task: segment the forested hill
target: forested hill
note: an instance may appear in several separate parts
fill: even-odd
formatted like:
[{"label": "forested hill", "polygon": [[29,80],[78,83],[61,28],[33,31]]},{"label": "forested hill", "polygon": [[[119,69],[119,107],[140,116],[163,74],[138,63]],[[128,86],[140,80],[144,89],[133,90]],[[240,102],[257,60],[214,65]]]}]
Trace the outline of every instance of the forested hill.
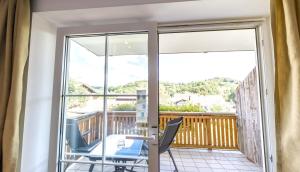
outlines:
[{"label": "forested hill", "polygon": [[[222,95],[226,101],[230,102],[234,102],[235,91],[239,83],[238,81],[232,79],[226,78],[212,78],[214,79],[209,79],[205,80],[186,83],[176,83],[164,82],[160,82],[159,88],[160,90],[160,94],[166,95],[172,97],[174,94],[179,93],[191,93],[201,95]],[[136,82],[125,84],[127,85],[113,87],[109,87],[109,92],[114,93],[135,93],[136,90],[140,88],[145,88],[145,87],[147,83],[146,81],[136,81]]]}]

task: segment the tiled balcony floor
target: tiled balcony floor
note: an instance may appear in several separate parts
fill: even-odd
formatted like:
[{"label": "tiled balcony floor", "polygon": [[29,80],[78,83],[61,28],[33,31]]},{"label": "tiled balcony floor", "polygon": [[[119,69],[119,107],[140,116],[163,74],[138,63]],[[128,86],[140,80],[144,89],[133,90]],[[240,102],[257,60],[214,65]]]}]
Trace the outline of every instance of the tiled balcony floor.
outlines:
[{"label": "tiled balcony floor", "polygon": [[[179,172],[263,172],[262,168],[251,162],[241,153],[238,151],[220,151],[214,150],[212,151],[200,149],[181,149],[175,148],[171,150],[172,152],[179,170]],[[168,153],[163,153],[160,158],[160,172],[170,172],[174,170],[173,165]],[[90,165],[82,164],[73,164],[65,171],[70,172],[87,172]],[[138,172],[146,172],[149,170],[141,167],[135,167],[134,170]],[[104,168],[104,172],[111,172],[115,170],[111,165]],[[101,166],[95,166],[93,172],[101,172]]]},{"label": "tiled balcony floor", "polygon": [[[262,168],[251,162],[239,151],[221,151],[213,150],[213,151],[198,149],[171,149],[172,153],[176,162],[179,172],[251,172],[263,172]],[[174,168],[172,162],[167,153],[163,153],[160,158],[160,166],[161,172],[171,172]]]}]

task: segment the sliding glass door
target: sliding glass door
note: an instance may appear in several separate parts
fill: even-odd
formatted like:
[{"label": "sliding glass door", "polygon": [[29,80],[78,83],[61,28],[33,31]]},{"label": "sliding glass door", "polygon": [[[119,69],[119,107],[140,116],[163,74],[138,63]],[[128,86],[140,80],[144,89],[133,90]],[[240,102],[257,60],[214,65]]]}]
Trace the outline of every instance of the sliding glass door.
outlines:
[{"label": "sliding glass door", "polygon": [[[150,106],[154,106],[148,103],[149,99],[149,76],[148,68],[149,64],[148,45],[148,32],[139,32],[135,33],[126,33],[95,35],[71,36],[66,38],[66,47],[65,69],[62,96],[62,138],[60,144],[60,171],[74,171],[78,170],[85,171],[117,171],[130,170],[143,172],[148,171],[150,148],[157,146],[154,139],[148,135],[156,135],[157,126],[153,120],[150,126],[148,120],[150,116],[148,110]],[[157,114],[152,113],[150,118],[157,118]]]},{"label": "sliding glass door", "polygon": [[[158,33],[156,25],[150,24],[125,25],[76,27],[58,30],[58,44],[63,50],[57,50],[57,73],[61,75],[54,86],[58,87],[59,96],[54,104],[54,115],[60,114],[59,139],[58,171],[63,172],[87,171],[92,172],[134,171],[143,172],[173,171],[176,169],[188,171],[202,171],[208,168],[212,171],[244,170],[239,161],[230,163],[234,168],[221,160],[234,160],[245,161],[250,168],[259,171],[263,171],[264,161],[260,158],[260,165],[250,163],[242,153],[240,129],[237,121],[240,105],[237,98],[245,100],[258,100],[256,118],[263,121],[263,115],[259,84],[252,88],[254,96],[247,98],[238,96],[237,88],[248,82],[247,78],[256,72],[259,73],[259,68],[257,44],[257,29],[238,29],[234,26],[229,30],[216,28],[212,30],[199,30],[195,27],[161,27]],[[163,139],[167,137],[169,120],[182,117],[183,121],[176,134],[174,134],[175,140],[168,139],[168,146],[164,145]],[[256,125],[257,137],[263,138],[262,124],[258,121]],[[224,149],[229,154],[212,154],[212,149]],[[262,139],[260,144],[256,145],[259,155],[264,155]],[[161,144],[158,140],[158,129],[162,131]],[[255,74],[255,83],[260,83],[261,77]],[[159,149],[159,145],[165,146],[165,150]],[[237,151],[238,155],[227,150]],[[61,109],[56,114],[56,109]]]}]

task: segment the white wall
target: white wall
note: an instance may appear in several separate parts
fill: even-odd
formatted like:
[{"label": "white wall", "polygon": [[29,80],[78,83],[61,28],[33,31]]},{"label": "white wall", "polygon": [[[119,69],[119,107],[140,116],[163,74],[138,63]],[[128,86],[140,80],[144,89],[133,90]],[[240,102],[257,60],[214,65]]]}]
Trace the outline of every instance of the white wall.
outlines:
[{"label": "white wall", "polygon": [[[156,11],[156,5],[151,3],[185,1],[183,0],[87,0],[33,0],[33,12],[32,27],[28,73],[27,94],[26,101],[21,166],[21,172],[53,172],[55,167],[48,168],[48,164],[56,163],[55,157],[49,157],[49,152],[50,144],[56,144],[50,138],[56,137],[57,129],[51,130],[51,119],[54,70],[56,35],[56,27],[67,22],[71,25],[89,25],[96,21],[96,24],[106,21],[125,21],[130,19],[130,16],[140,22],[147,20],[162,22],[173,21],[203,20],[210,19],[214,20],[228,18],[228,19],[243,18],[258,16],[263,16],[269,13],[269,9],[265,9],[268,0],[242,0],[248,3],[247,7],[249,14],[244,12],[245,3],[241,3],[240,0],[225,0],[228,5],[224,6],[220,5],[222,0],[216,0],[208,6],[202,5],[214,0],[205,0],[197,1],[202,9],[197,7],[193,7],[195,2],[182,5],[182,3],[168,4],[159,5],[161,10]],[[115,7],[120,10],[117,6],[132,5],[138,4],[149,4],[149,6],[140,5],[139,11],[135,6],[126,8],[131,10],[138,11],[133,15],[119,15],[110,8],[100,9],[101,7]],[[273,71],[270,67],[265,73],[267,73],[268,83],[272,83],[273,79],[268,77],[273,75]],[[183,18],[183,13],[178,13],[183,7],[191,12]],[[265,52],[265,57],[270,57],[264,62],[272,66],[272,61],[269,53]],[[83,9],[93,7],[99,9],[84,10],[85,14],[80,10],[71,10],[72,9]],[[141,17],[145,12],[147,9],[149,14],[144,17]],[[273,119],[270,119],[269,125],[274,126]],[[58,12],[57,10],[69,10],[71,11]],[[56,24],[56,25],[49,23],[48,20]],[[232,10],[232,14],[227,12]],[[269,90],[270,95],[273,91]],[[273,114],[272,110],[268,111]],[[48,13],[45,11],[53,11]],[[270,41],[266,38],[265,41]],[[103,14],[106,10],[108,12]]]},{"label": "white wall", "polygon": [[36,15],[33,15],[32,21],[31,40],[29,58],[28,72],[27,91],[25,113],[23,139],[21,163],[21,172],[46,172],[48,168],[49,140],[50,142],[50,123],[52,104],[52,95],[55,52],[56,32],[56,28],[52,25]]},{"label": "white wall", "polygon": [[[118,2],[118,1],[113,0],[110,7],[98,7],[98,5],[92,1],[87,1],[82,7],[92,5],[95,8],[87,8],[71,10],[67,9],[58,11],[41,11],[39,12],[43,17],[61,27],[89,25],[102,25],[123,23],[146,22],[155,22],[162,23],[192,21],[204,21],[213,20],[251,18],[269,16],[269,4],[268,0],[209,0],[187,1],[181,2],[159,3],[132,5],[129,3],[125,6],[119,6],[113,3]],[[70,0],[64,0],[60,3],[56,2],[58,0],[53,0],[53,4],[46,3],[50,5],[59,4],[63,6],[63,2],[66,2]],[[47,0],[39,0],[43,2]],[[172,0],[164,0],[168,2]],[[146,0],[139,0],[142,2]],[[123,0],[128,1],[130,0]]]}]

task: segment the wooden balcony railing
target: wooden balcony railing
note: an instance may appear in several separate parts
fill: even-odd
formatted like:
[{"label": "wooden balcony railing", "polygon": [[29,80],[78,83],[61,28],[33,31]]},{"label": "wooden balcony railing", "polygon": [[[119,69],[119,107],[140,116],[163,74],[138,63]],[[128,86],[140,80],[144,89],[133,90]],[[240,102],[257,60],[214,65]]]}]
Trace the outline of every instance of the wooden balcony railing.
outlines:
[{"label": "wooden balcony railing", "polygon": [[172,145],[175,147],[186,147],[197,148],[220,149],[238,149],[238,144],[237,135],[238,133],[236,119],[236,115],[232,114],[216,113],[184,113],[170,112],[166,113],[160,113],[160,127],[161,129],[165,128],[168,120],[176,118],[179,116],[184,116],[183,122],[176,136],[176,138]]},{"label": "wooden balcony railing", "polygon": [[[229,113],[211,113],[177,112],[160,112],[160,129],[165,129],[168,120],[181,116],[183,116],[184,120],[177,134],[172,146],[175,147],[200,148],[217,149],[238,149],[238,140],[237,119],[235,114]],[[135,112],[109,112],[107,122],[107,134],[138,134],[147,135],[146,130],[140,129],[148,126],[136,127]],[[85,140],[89,143],[96,139],[102,139],[102,119],[103,121],[102,112],[96,112],[76,118],[78,122],[80,130]]]}]

